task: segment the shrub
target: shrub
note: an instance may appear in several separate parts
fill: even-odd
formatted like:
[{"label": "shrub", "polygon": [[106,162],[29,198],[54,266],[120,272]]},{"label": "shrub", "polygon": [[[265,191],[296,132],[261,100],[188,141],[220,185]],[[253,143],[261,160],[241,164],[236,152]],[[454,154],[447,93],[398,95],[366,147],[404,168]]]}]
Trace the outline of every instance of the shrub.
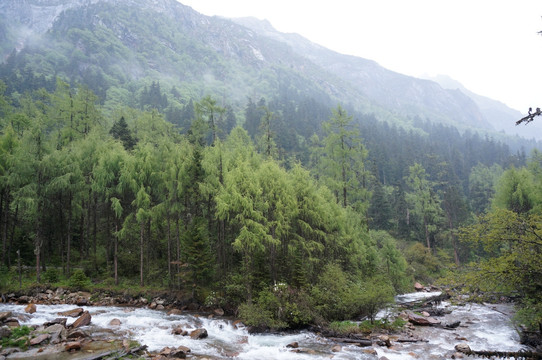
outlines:
[{"label": "shrub", "polygon": [[90,280],[85,274],[83,270],[79,269],[77,269],[77,271],[76,269],[70,278],[69,277],[68,285],[72,288],[80,290],[87,289],[90,285]]},{"label": "shrub", "polygon": [[43,278],[46,282],[51,283],[56,283],[59,281],[60,277],[60,275],[57,269],[53,267],[49,267],[45,273],[43,274]]}]

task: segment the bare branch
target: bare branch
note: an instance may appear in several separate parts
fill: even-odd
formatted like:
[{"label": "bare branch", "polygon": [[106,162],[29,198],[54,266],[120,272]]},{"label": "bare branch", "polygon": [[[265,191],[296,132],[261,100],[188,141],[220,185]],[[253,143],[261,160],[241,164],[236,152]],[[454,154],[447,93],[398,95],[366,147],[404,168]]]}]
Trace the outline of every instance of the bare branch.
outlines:
[{"label": "bare branch", "polygon": [[532,112],[532,108],[529,108],[528,115],[517,121],[516,120],[516,125],[523,123],[527,124],[534,120],[534,117],[537,116],[542,115],[542,112],[540,108],[537,108],[535,112]]}]

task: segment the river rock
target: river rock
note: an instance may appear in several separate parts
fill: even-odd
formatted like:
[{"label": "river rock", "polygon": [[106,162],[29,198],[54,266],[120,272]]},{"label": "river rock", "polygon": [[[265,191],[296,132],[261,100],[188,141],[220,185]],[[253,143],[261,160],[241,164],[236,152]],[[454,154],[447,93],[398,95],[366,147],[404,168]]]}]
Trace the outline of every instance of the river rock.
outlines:
[{"label": "river rock", "polygon": [[8,318],[12,316],[12,312],[8,311],[4,312],[0,312],[0,322],[3,322]]},{"label": "river rock", "polygon": [[418,282],[417,281],[414,285],[414,289],[419,292],[424,290],[424,286],[422,285]]},{"label": "river rock", "polygon": [[455,350],[462,353],[469,353],[471,350],[469,346],[466,344],[463,343],[455,345]]},{"label": "river rock", "polygon": [[216,308],[218,309],[214,309],[213,312],[216,316],[224,316],[224,310],[220,308]]},{"label": "river rock", "polygon": [[426,317],[415,314],[409,311],[408,316],[408,321],[416,325],[427,326],[431,326],[438,325],[442,322],[431,317]]},{"label": "river rock", "polygon": [[20,327],[20,323],[17,319],[13,318],[9,318],[5,320],[4,324],[11,328]]},{"label": "river rock", "polygon": [[69,339],[73,339],[84,338],[88,337],[88,334],[86,332],[79,328],[75,329],[73,329],[68,332],[67,337]]},{"label": "river rock", "polygon": [[61,341],[62,340],[66,339],[67,335],[67,332],[64,326],[60,324],[54,324],[44,329],[44,332],[51,335],[51,338],[50,342],[53,343],[57,343]]},{"label": "river rock", "polygon": [[56,313],[61,316],[75,317],[79,317],[84,311],[84,309],[82,308],[76,308],[74,309],[62,312]]},{"label": "river rock", "polygon": [[25,312],[31,314],[35,313],[37,309],[35,304],[31,303],[27,305],[24,310]]},{"label": "river rock", "polygon": [[79,341],[74,341],[66,343],[65,347],[65,351],[76,351],[81,349],[81,342]]},{"label": "river rock", "polygon": [[182,325],[178,325],[172,330],[172,334],[177,335],[185,336],[189,333],[180,326]]},{"label": "river rock", "polygon": [[166,314],[169,315],[180,315],[182,314],[182,310],[178,309],[172,309]]},{"label": "river rock", "polygon": [[42,325],[45,327],[47,327],[58,324],[62,325],[64,327],[66,326],[67,318],[55,318],[54,320],[47,322]]},{"label": "river rock", "polygon": [[113,319],[109,322],[110,327],[111,326],[119,326],[121,325],[121,321],[117,318],[115,318]]},{"label": "river rock", "polygon": [[332,352],[341,352],[342,350],[342,346],[338,345],[334,345],[331,349]]},{"label": "river rock", "polygon": [[161,350],[159,354],[168,358],[180,358],[184,359],[191,350],[188,348],[184,346],[179,346],[178,348],[170,347],[166,347]]},{"label": "river rock", "polygon": [[464,357],[464,355],[463,354],[459,352],[455,352],[451,357],[453,359],[463,359]]},{"label": "river rock", "polygon": [[361,350],[365,353],[371,355],[377,356],[378,354],[376,350],[374,349],[363,349],[365,350]]},{"label": "river rock", "polygon": [[299,347],[299,346],[298,342],[293,342],[285,346],[288,348],[293,348],[295,349]]},{"label": "river rock", "polygon": [[12,333],[11,329],[7,326],[4,326],[0,327],[0,338],[6,338],[10,337]]},{"label": "river rock", "polygon": [[454,329],[460,326],[461,322],[462,321],[456,321],[454,322],[445,324],[444,327],[450,329]]},{"label": "river rock", "polygon": [[426,311],[422,311],[421,314],[422,316],[426,317],[430,317],[430,314]]},{"label": "river rock", "polygon": [[202,339],[207,337],[208,335],[208,333],[206,329],[205,328],[201,328],[195,330],[190,333],[190,337],[193,339]]},{"label": "river rock", "polygon": [[84,311],[82,315],[72,324],[72,328],[78,328],[80,327],[89,325],[91,322],[91,316],[89,312],[88,311]]},{"label": "river rock", "polygon": [[380,335],[379,338],[380,342],[385,346],[389,348],[390,347],[392,346],[390,338],[388,335]]},{"label": "river rock", "polygon": [[36,337],[31,339],[30,339],[29,343],[31,346],[39,344],[46,340],[50,338],[52,336],[49,334],[41,334]]}]

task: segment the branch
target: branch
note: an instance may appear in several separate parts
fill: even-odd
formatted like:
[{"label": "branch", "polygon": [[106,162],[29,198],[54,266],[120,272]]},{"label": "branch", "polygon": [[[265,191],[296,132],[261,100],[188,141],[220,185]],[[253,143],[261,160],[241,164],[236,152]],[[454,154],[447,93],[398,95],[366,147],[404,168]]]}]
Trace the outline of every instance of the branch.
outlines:
[{"label": "branch", "polygon": [[516,126],[522,123],[528,124],[529,123],[534,120],[534,117],[537,116],[542,115],[542,112],[540,108],[537,108],[535,112],[532,112],[532,108],[529,108],[529,110],[528,115],[517,121],[516,122]]}]

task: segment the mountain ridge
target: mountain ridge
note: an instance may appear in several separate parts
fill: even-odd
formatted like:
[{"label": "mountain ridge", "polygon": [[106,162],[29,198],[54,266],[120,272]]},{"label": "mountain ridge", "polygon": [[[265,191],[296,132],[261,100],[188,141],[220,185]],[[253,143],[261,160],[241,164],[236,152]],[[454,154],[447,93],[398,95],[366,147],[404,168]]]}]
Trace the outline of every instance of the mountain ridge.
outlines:
[{"label": "mountain ridge", "polygon": [[[70,60],[53,62],[46,66],[74,76],[91,71],[105,78],[114,78],[113,84],[153,77],[160,78],[172,84],[185,81],[185,91],[195,96],[208,91],[228,96],[232,102],[240,104],[247,94],[272,94],[280,87],[295,86],[298,93],[315,93],[317,98],[328,98],[328,103],[343,102],[362,112],[376,114],[379,119],[408,124],[411,117],[419,117],[465,129],[473,128],[486,132],[499,131],[486,115],[495,108],[491,106],[482,111],[479,103],[463,91],[444,88],[434,81],[414,78],[385,69],[372,60],[337,53],[296,34],[279,33],[268,21],[252,18],[230,19],[206,16],[174,0],[24,0],[7,0],[0,4],[1,25],[8,29],[2,42],[3,57],[7,57],[13,47],[19,52],[31,43],[28,39],[34,33],[63,44],[52,49],[40,48],[41,53],[63,51],[66,58],[75,52],[67,47],[80,50],[86,58],[77,62],[69,72],[63,63]],[[108,59],[93,59],[93,46],[99,49],[105,38],[112,50],[107,53],[111,61],[121,64],[115,67],[101,64]],[[106,11],[117,12],[123,16],[114,17]],[[114,71],[125,72],[117,76]]]}]

